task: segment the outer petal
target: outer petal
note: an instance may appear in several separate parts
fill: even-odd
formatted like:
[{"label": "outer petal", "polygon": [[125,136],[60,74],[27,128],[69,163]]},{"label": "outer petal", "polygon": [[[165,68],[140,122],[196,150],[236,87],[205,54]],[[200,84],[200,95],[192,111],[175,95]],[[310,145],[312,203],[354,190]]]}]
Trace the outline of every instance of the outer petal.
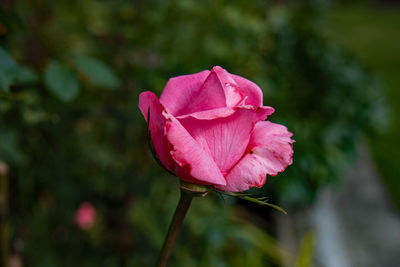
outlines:
[{"label": "outer petal", "polygon": [[163,108],[160,103],[156,95],[153,92],[147,91],[140,94],[139,99],[139,107],[149,126],[151,136],[155,151],[158,157],[161,162],[168,170],[173,171],[173,160],[169,154],[169,150],[168,143],[164,135],[164,129],[166,121],[165,117],[162,114]]},{"label": "outer petal", "polygon": [[267,115],[273,114],[273,108],[267,107],[259,108],[255,109],[251,106],[243,107],[229,107],[222,109],[191,114],[187,116],[179,117],[179,120],[183,126],[197,142],[214,160],[224,176],[243,155],[249,143],[251,133],[257,121],[266,119]]},{"label": "outer petal", "polygon": [[262,106],[263,101],[263,97],[262,90],[256,84],[249,80],[237,75],[231,74],[232,77],[247,97],[245,103],[246,105],[250,105],[258,107],[258,106]]},{"label": "outer petal", "polygon": [[223,185],[227,184],[221,172],[209,153],[207,153],[185,129],[176,118],[164,112],[167,119],[165,130],[165,134],[173,147],[171,154],[178,165],[174,171],[178,177],[189,182],[208,184]]},{"label": "outer petal", "polygon": [[219,188],[226,191],[237,192],[247,190],[254,186],[259,187],[263,186],[265,183],[267,174],[272,175],[277,175],[278,172],[282,172],[288,165],[292,164],[292,158],[293,152],[292,143],[295,141],[291,139],[292,133],[289,132],[285,126],[269,122],[268,120],[257,123],[247,149],[248,153],[231,170],[226,177],[227,186],[216,186]]},{"label": "outer petal", "polygon": [[216,74],[207,70],[195,74],[179,76],[174,78],[169,79],[160,97],[160,101],[162,104],[172,115],[177,116],[221,107],[225,107],[225,94],[223,89],[219,83]]}]

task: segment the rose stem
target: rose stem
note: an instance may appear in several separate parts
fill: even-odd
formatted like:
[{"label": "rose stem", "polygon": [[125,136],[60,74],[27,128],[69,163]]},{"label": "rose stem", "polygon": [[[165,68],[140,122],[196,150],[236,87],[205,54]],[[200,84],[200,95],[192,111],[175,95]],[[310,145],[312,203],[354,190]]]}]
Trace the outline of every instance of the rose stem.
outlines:
[{"label": "rose stem", "polygon": [[166,237],[156,265],[158,267],[164,267],[167,265],[168,259],[170,255],[179,232],[183,222],[186,214],[190,206],[193,196],[181,189],[180,199],[174,214]]}]

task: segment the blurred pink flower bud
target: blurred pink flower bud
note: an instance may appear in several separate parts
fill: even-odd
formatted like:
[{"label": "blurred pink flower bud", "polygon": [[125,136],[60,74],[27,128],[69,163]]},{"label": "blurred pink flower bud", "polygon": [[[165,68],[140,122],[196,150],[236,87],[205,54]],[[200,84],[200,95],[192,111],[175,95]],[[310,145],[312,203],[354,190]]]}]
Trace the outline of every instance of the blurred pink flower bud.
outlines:
[{"label": "blurred pink flower bud", "polygon": [[95,221],[96,217],[96,211],[91,203],[87,202],[82,202],[84,203],[81,203],[78,209],[75,214],[74,220],[77,226],[83,230],[87,230],[90,229],[93,225]]}]

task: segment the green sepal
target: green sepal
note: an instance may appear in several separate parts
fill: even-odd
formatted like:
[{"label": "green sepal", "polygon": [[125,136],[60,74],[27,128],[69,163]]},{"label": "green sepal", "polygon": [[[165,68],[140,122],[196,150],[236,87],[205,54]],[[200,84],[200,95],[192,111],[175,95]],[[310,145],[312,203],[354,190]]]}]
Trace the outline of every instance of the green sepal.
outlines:
[{"label": "green sepal", "polygon": [[214,191],[218,193],[224,194],[229,196],[241,198],[242,199],[248,201],[264,206],[268,206],[273,208],[281,212],[286,215],[287,215],[287,213],[284,209],[279,206],[275,204],[269,203],[267,200],[269,199],[266,197],[254,197],[248,194],[240,192],[231,192],[213,188]]},{"label": "green sepal", "polygon": [[205,196],[212,190],[211,187],[211,186],[195,184],[186,182],[182,180],[180,180],[179,183],[180,183],[180,187],[184,192],[194,196],[201,196],[201,197]]}]

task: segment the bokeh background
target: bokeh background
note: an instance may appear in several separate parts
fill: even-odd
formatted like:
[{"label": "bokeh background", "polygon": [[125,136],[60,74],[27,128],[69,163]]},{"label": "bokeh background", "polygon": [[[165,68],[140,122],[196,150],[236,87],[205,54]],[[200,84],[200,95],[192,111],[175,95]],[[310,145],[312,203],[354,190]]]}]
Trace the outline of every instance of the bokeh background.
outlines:
[{"label": "bokeh background", "polygon": [[[400,181],[400,146],[398,140],[400,129],[400,52],[400,1],[329,1],[207,0],[113,0],[0,0],[0,212],[1,266],[153,266],[162,243],[179,196],[178,179],[163,171],[152,158],[146,139],[146,125],[137,107],[139,92],[149,90],[160,93],[169,77],[197,72],[217,65],[257,83],[264,90],[264,103],[277,109],[271,121],[285,124],[294,134],[294,163],[283,174],[269,178],[264,188],[250,192],[256,195],[268,196],[269,200],[288,211],[288,217],[268,207],[262,207],[217,194],[194,200],[170,260],[170,266],[400,266],[399,247],[396,239],[399,233]],[[90,205],[93,220],[84,225],[77,223],[77,209]]]}]

